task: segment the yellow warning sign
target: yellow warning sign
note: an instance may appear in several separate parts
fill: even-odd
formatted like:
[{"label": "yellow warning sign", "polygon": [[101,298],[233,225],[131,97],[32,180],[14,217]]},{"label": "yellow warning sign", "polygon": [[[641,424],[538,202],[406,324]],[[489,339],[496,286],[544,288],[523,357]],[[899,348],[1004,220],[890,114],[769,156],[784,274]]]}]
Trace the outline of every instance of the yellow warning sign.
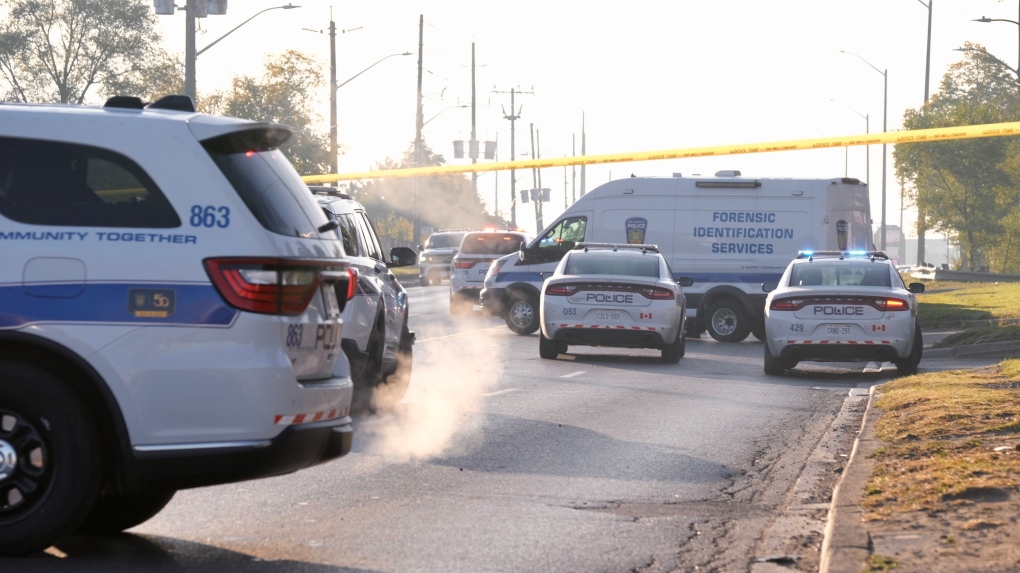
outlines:
[{"label": "yellow warning sign", "polygon": [[307,184],[318,184],[341,181],[402,177],[407,177],[520,169],[547,168],[551,167],[692,158],[783,151],[788,151],[882,144],[914,143],[985,137],[1020,135],[1020,122],[1002,123],[940,128],[824,138],[654,151],[498,162],[483,164],[434,166],[428,167],[388,170],[375,170],[367,172],[302,176]]}]

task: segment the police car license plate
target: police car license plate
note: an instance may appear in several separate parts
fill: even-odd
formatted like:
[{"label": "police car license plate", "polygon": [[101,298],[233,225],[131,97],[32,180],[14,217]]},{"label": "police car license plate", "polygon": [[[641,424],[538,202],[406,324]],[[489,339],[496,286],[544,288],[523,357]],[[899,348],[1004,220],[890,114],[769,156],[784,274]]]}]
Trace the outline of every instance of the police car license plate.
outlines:
[{"label": "police car license plate", "polygon": [[622,318],[621,312],[600,311],[596,311],[596,319],[603,322],[616,324],[620,322]]},{"label": "police car license plate", "polygon": [[848,324],[834,324],[830,325],[826,325],[826,336],[848,336],[852,334],[852,325]]}]

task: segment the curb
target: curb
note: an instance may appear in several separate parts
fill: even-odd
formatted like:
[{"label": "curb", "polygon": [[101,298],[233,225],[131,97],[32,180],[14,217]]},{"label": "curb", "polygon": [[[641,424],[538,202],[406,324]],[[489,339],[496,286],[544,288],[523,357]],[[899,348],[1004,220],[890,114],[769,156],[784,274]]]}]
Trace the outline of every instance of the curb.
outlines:
[{"label": "curb", "polygon": [[871,541],[863,520],[863,510],[859,504],[873,470],[874,465],[869,456],[879,445],[874,429],[875,415],[872,407],[877,385],[869,388],[867,405],[862,419],[860,431],[855,441],[844,473],[834,488],[821,548],[819,573],[858,573],[864,569],[871,550]]},{"label": "curb", "polygon": [[922,358],[938,358],[951,357],[955,356],[960,357],[966,356],[971,357],[989,357],[993,356],[1010,357],[1020,357],[1020,342],[1016,341],[992,342],[991,343],[977,344],[945,348],[924,348],[922,354]]}]

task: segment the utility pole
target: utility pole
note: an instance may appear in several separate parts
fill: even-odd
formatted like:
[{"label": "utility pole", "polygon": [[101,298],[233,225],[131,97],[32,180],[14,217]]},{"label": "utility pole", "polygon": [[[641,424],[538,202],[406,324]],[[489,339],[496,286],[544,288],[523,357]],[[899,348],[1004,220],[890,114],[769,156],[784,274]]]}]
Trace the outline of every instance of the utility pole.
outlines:
[{"label": "utility pole", "polygon": [[[586,152],[586,143],[585,120],[584,112],[582,115],[582,123],[581,146],[581,156],[585,156]],[[581,164],[580,187],[580,195],[583,196],[586,192],[585,180],[586,170],[586,164]]]},{"label": "utility pole", "polygon": [[336,47],[336,30],[331,7],[330,14],[329,32],[330,40],[330,52],[331,56],[330,63],[330,163],[329,165],[330,173],[334,174],[338,173],[338,127],[337,98]]},{"label": "utility pole", "polygon": [[197,0],[186,0],[185,7],[186,29],[185,68],[185,92],[197,106],[196,65],[197,54],[196,53],[196,22]]},{"label": "utility pole", "polygon": [[[469,144],[469,149],[472,164],[477,164],[478,147],[478,143],[476,135],[476,78],[475,73],[476,69],[475,52],[475,43],[472,41],[471,48],[471,140]],[[478,194],[478,173],[472,170],[472,185],[475,196]]]},{"label": "utility pole", "polygon": [[[571,192],[572,202],[576,202],[576,165],[572,163],[571,168]],[[572,134],[572,151],[571,155],[576,158],[576,134]]]},{"label": "utility pole", "polygon": [[[929,100],[930,66],[933,0],[928,0],[927,4],[923,0],[917,0],[928,10],[927,31],[927,41],[925,75],[924,100],[925,106]],[[925,214],[919,204],[916,224],[918,244],[917,245],[917,264],[920,265],[924,260],[926,256],[925,249],[925,236],[927,228]],[[902,194],[903,192],[901,187],[901,214],[902,212]],[[901,234],[903,232],[901,223]],[[947,261],[948,259],[948,249],[947,251]]]},{"label": "utility pole", "polygon": [[[418,65],[417,86],[416,133],[415,139],[414,154],[415,167],[421,167],[423,116],[423,97],[422,93],[423,71],[423,15],[420,13],[419,22]],[[415,176],[412,197],[413,239],[415,244],[421,243],[420,228],[420,219],[417,199],[420,176]]]},{"label": "utility pole", "polygon": [[[503,117],[511,122],[511,155],[510,160],[515,161],[515,122],[520,116],[523,106],[519,110],[515,106],[515,95],[519,93],[524,94],[532,94],[535,92],[522,92],[512,88],[509,92],[503,91],[493,90],[493,93],[509,93],[511,97],[510,110],[510,115],[507,114],[505,108],[503,108]],[[511,189],[510,191],[511,197],[510,209],[511,227],[516,229],[516,186],[515,169],[510,169]]]}]

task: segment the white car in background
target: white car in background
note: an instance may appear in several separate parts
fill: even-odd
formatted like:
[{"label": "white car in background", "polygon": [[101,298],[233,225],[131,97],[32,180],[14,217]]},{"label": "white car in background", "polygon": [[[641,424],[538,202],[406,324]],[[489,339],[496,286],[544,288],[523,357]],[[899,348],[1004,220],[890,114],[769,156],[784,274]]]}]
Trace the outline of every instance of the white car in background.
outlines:
[{"label": "white car in background", "polygon": [[778,375],[804,361],[831,362],[892,361],[902,375],[916,374],[924,343],[917,318],[917,303],[914,294],[925,291],[922,283],[904,284],[898,271],[885,253],[868,251],[802,251],[788,266],[778,284],[764,284],[763,289],[768,293],[765,311],[764,373]]},{"label": "white car in background", "polygon": [[[554,359],[571,345],[661,349],[663,363],[677,363],[685,354],[686,303],[681,286],[655,245],[638,244],[580,243],[565,255],[552,275],[545,280],[540,298],[540,356],[545,359]],[[691,279],[681,279],[688,287]]]},{"label": "white car in background", "polygon": [[479,296],[485,278],[492,262],[503,256],[516,252],[530,240],[530,236],[521,231],[488,229],[480,231],[470,232],[464,235],[457,253],[452,260],[452,273],[450,279],[450,314],[458,314],[470,312],[475,304],[479,304]]}]

